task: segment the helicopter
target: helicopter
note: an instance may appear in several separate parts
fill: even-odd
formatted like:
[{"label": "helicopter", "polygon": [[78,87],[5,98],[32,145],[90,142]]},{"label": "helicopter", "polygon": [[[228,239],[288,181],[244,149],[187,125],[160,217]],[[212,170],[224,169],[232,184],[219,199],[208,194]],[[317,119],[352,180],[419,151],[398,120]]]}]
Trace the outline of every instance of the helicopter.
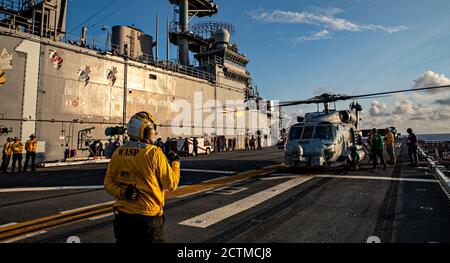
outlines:
[{"label": "helicopter", "polygon": [[[285,164],[294,168],[335,168],[347,166],[357,157],[362,162],[369,153],[367,148],[362,141],[362,133],[360,129],[361,115],[363,108],[356,100],[359,99],[366,99],[383,97],[392,94],[439,89],[450,88],[450,84],[446,86],[442,86],[403,90],[351,96],[344,95],[324,94],[307,100],[303,100],[280,102],[279,107],[289,107],[298,105],[317,104],[317,112],[311,112],[302,117],[297,118],[298,123],[291,126],[284,146],[285,156]],[[336,102],[353,100],[348,110],[336,110]],[[323,104],[323,111],[320,111],[319,104]],[[334,103],[334,109],[330,109],[330,103]]]}]

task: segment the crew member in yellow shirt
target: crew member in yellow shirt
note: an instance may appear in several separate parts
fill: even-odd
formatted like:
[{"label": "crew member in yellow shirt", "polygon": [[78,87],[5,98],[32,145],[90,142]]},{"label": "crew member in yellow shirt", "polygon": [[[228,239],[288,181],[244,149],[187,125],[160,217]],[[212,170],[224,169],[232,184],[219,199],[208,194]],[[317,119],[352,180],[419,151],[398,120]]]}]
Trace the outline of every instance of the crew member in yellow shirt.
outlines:
[{"label": "crew member in yellow shirt", "polygon": [[127,131],[130,141],[119,148],[114,153],[108,167],[104,182],[104,186],[107,192],[115,198],[114,210],[115,218],[113,222],[114,231],[117,243],[141,243],[164,242],[164,216],[165,192],[175,190],[178,186],[180,178],[180,157],[172,151],[166,157],[160,148],[152,144],[157,137],[155,117],[146,112],[141,112],[134,115],[129,121]]},{"label": "crew member in yellow shirt", "polygon": [[29,140],[26,142],[25,146],[26,154],[26,158],[24,166],[24,172],[28,171],[27,170],[30,159],[31,159],[31,171],[36,171],[35,168],[35,162],[38,144],[37,141],[35,134],[31,135]]},{"label": "crew member in yellow shirt", "polygon": [[387,128],[385,129],[386,133],[384,140],[385,141],[386,149],[387,152],[390,157],[390,163],[394,165],[396,165],[396,160],[394,144],[395,140],[394,134],[392,132],[390,128]]},{"label": "crew member in yellow shirt", "polygon": [[9,165],[12,153],[12,148],[11,148],[13,140],[11,139],[13,138],[7,138],[7,140],[3,148],[2,155],[2,160],[1,169],[3,174],[5,174],[7,173],[7,169]]},{"label": "crew member in yellow shirt", "polygon": [[22,165],[23,151],[24,147],[22,142],[21,141],[17,136],[16,138],[15,136],[14,141],[12,144],[13,159],[12,168],[12,173],[16,172],[15,171],[16,163],[18,162],[19,173],[20,172],[22,171]]}]

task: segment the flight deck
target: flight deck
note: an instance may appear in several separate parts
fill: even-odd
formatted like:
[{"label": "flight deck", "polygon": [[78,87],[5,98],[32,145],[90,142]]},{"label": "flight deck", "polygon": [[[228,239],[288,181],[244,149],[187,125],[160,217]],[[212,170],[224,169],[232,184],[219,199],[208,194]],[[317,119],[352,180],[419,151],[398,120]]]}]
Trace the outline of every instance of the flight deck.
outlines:
[{"label": "flight deck", "polygon": [[[316,171],[301,170],[290,168],[283,164],[284,152],[272,147],[259,151],[221,152],[213,155],[182,159],[182,180],[180,188],[173,193],[169,194],[165,210],[166,218],[166,238],[169,243],[363,243],[374,239],[379,243],[450,243],[450,203],[438,180],[422,161],[420,167],[410,167],[404,145],[396,149],[399,157],[397,165],[384,171],[382,167],[372,171],[372,166],[364,163],[359,171],[344,169]],[[112,224],[113,214],[111,208],[113,201],[103,189],[102,185],[106,164],[60,168],[45,168],[34,174],[4,176],[0,178],[0,226],[0,242],[41,243],[65,243],[76,237],[83,243],[115,243]]]}]

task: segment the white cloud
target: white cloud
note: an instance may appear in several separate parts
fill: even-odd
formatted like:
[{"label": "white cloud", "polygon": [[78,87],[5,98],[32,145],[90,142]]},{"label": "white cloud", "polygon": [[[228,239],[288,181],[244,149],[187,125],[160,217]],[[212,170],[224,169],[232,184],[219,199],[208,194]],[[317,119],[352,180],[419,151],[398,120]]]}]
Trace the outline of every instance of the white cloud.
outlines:
[{"label": "white cloud", "polygon": [[409,117],[411,119],[427,119],[431,118],[434,114],[434,111],[430,107],[420,104],[416,106],[410,101],[404,101],[400,102],[396,102],[396,106],[393,112],[394,115],[405,115]]},{"label": "white cloud", "polygon": [[380,128],[388,127],[392,127],[393,126],[398,127],[398,121],[394,120],[390,117],[384,116],[370,116],[370,112],[368,117],[365,113],[362,117],[362,125],[363,129]]},{"label": "white cloud", "polygon": [[334,16],[343,12],[341,9],[331,8],[322,10],[316,13],[306,12],[295,12],[279,10],[267,11],[260,9],[250,12],[250,16],[253,20],[265,23],[299,24],[315,25],[316,26],[322,28],[322,30],[310,36],[304,36],[296,39],[302,41],[309,41],[329,38],[332,32],[343,31],[355,32],[368,31],[383,31],[389,33],[394,33],[409,29],[404,26],[386,27],[388,26],[370,24],[368,25],[360,24]]},{"label": "white cloud", "polygon": [[294,109],[289,110],[285,112],[284,111],[283,126],[283,127],[288,128],[297,123],[297,118],[301,116],[305,116],[305,114],[301,108],[296,108]]},{"label": "white cloud", "polygon": [[[447,107],[450,106],[450,88],[444,88],[444,89],[424,91],[417,91],[410,93],[406,93],[396,94],[395,97],[397,101],[410,101],[418,103],[445,106]],[[437,86],[441,86],[450,85],[450,79],[443,74],[438,74],[431,70],[424,73],[419,77],[412,81],[412,89],[416,89]]]},{"label": "white cloud", "polygon": [[339,8],[332,7],[326,8],[322,8],[316,7],[312,10],[319,14],[329,15],[333,16],[341,13],[345,13],[343,12],[345,11]]},{"label": "white cloud", "polygon": [[331,33],[327,30],[323,30],[312,34],[308,36],[304,36],[292,39],[293,42],[301,42],[314,41],[324,39],[330,39],[331,37]]},{"label": "white cloud", "polygon": [[361,27],[363,30],[380,31],[384,31],[391,34],[394,33],[400,32],[409,29],[405,26],[386,27],[385,26],[377,25],[361,25]]},{"label": "white cloud", "polygon": [[[405,131],[409,126],[420,133],[444,133],[449,131],[450,123],[450,98],[448,95],[450,92],[447,88],[442,91],[437,93],[427,92],[415,92],[411,94],[398,94],[393,97],[397,100],[391,106],[378,101],[372,102],[368,115],[363,122],[366,128],[376,127],[381,128],[387,126],[395,126],[401,131]],[[450,79],[444,75],[436,73],[432,71],[427,71],[420,77],[413,81],[413,88],[418,88],[434,86],[450,85]]]},{"label": "white cloud", "polygon": [[[416,89],[430,87],[439,86],[450,85],[450,79],[448,78],[443,74],[439,74],[430,70],[426,72],[421,76],[413,81],[413,89]],[[439,90],[435,90],[429,91],[431,93],[435,93],[433,94],[449,91],[445,89],[441,90],[443,89]]]},{"label": "white cloud", "polygon": [[447,108],[447,109],[442,108],[437,110],[434,113],[433,120],[440,121],[447,125],[447,130],[449,126],[450,116],[450,109]]},{"label": "white cloud", "polygon": [[401,115],[414,114],[414,111],[412,102],[408,101],[404,101],[400,102],[396,102],[396,106],[393,112],[394,115]]},{"label": "white cloud", "polygon": [[[398,101],[412,101],[418,103],[427,104],[436,103],[436,100],[441,99],[439,98],[446,97],[445,93],[441,94],[436,94],[428,92],[422,92],[416,91],[418,92],[407,93],[397,94],[393,97]],[[442,102],[437,104],[442,104],[443,100],[441,100]],[[448,92],[448,95],[450,95],[450,92]]]},{"label": "white cloud", "polygon": [[450,106],[450,97],[449,97],[445,99],[439,99],[435,101],[435,103],[441,105],[446,106]]},{"label": "white cloud", "polygon": [[386,121],[381,118],[368,118],[370,119],[365,119],[363,122],[363,127],[365,127],[365,129],[378,128],[380,128],[387,125],[384,125]]},{"label": "white cloud", "polygon": [[307,12],[293,12],[289,11],[275,10],[271,12],[267,12],[262,10],[257,10],[251,13],[251,18],[257,21],[265,23],[276,23],[299,24],[308,24],[322,26],[329,28],[334,31],[361,31],[360,26],[344,19],[337,18],[332,15],[319,14],[319,15]]},{"label": "white cloud", "polygon": [[371,117],[375,117],[390,116],[389,112],[388,114],[387,112],[387,108],[386,104],[376,100],[374,101],[373,101],[369,110],[369,113]]}]

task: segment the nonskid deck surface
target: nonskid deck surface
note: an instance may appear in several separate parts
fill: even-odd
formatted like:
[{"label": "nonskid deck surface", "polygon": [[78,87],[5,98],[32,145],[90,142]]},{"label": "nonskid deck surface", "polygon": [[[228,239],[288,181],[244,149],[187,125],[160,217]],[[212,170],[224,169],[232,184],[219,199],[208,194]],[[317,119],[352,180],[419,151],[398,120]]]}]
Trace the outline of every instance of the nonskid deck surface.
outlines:
[{"label": "nonskid deck surface", "polygon": [[[364,164],[359,171],[340,170],[332,171],[296,171],[279,164],[283,159],[283,152],[274,148],[256,152],[222,153],[208,157],[190,158],[183,161],[183,166],[190,170],[184,173],[182,187],[175,193],[169,195],[166,207],[166,237],[169,242],[185,243],[196,242],[319,242],[338,242],[365,243],[370,238],[376,237],[383,243],[407,243],[450,242],[449,201],[442,191],[438,182],[425,167],[409,167],[403,148],[398,151],[400,161],[397,166],[384,170],[381,166],[373,172],[370,165]],[[111,211],[107,208],[112,200],[101,188],[72,190],[57,189],[56,177],[63,182],[69,182],[73,185],[84,186],[101,186],[105,165],[48,170],[39,175],[16,175],[26,189],[35,185],[50,188],[32,192],[0,192],[0,211],[3,216],[0,225],[6,224],[7,229],[34,219],[45,218],[37,227],[1,241],[5,242],[66,242],[69,237],[77,236],[81,242],[114,242]],[[0,185],[10,187],[10,178],[0,177]],[[49,220],[64,220],[58,225],[47,225]],[[8,232],[1,231],[6,227],[0,227],[0,238]],[[26,177],[37,180],[23,183]],[[65,221],[70,216],[80,220]]]}]

